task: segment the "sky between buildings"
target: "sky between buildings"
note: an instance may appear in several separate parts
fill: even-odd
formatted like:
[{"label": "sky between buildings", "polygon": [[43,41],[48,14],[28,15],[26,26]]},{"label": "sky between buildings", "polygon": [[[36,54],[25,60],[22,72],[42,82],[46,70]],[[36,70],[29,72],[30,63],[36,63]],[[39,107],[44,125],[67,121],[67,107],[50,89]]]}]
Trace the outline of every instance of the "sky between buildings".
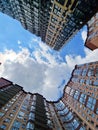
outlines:
[{"label": "sky between buildings", "polygon": [[87,29],[85,25],[74,37],[73,37],[71,41],[64,46],[60,51],[55,51],[51,49],[51,48],[41,41],[40,37],[38,37],[30,33],[22,27],[22,25],[17,21],[4,14],[0,13],[0,62],[2,63],[0,67],[0,77],[2,77],[6,78],[11,81],[24,87],[24,90],[34,93],[37,92],[41,94],[48,100],[56,100],[62,96],[63,91],[64,87],[67,83],[71,76],[71,73],[74,68],[75,64],[81,64],[90,62],[94,61],[98,61],[98,48],[94,51],[87,49],[84,45],[85,40],[87,35]]}]

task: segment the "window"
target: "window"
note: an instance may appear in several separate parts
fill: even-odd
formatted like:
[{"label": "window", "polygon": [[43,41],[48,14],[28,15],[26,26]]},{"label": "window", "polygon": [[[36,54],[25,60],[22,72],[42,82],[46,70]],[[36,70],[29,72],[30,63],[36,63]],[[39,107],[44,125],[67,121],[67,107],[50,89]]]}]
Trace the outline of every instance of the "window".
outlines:
[{"label": "window", "polygon": [[51,24],[50,24],[49,28],[52,30],[56,29],[55,28],[55,26]]},{"label": "window", "polygon": [[12,117],[15,115],[12,113],[10,113],[9,116]]},{"label": "window", "polygon": [[16,112],[17,108],[18,107],[14,107],[12,111],[15,112]]},{"label": "window", "polygon": [[25,127],[25,124],[22,124],[22,128],[25,129],[26,125]]},{"label": "window", "polygon": [[27,110],[27,106],[25,105],[24,105],[20,108],[23,110]]},{"label": "window", "polygon": [[96,109],[96,114],[98,114],[98,106]]},{"label": "window", "polygon": [[2,110],[7,111],[8,109],[9,108],[3,107]]},{"label": "window", "polygon": [[95,110],[94,109],[96,103],[96,99],[95,99],[91,97],[89,97],[87,103],[87,107],[91,109],[91,110]]},{"label": "window", "polygon": [[35,111],[35,106],[31,106],[30,112],[31,111]]},{"label": "window", "polygon": [[9,123],[10,122],[10,118],[6,118],[4,121],[4,122]]},{"label": "window", "polygon": [[55,103],[55,106],[58,111],[59,110],[63,110],[65,106],[65,104],[61,101],[57,103]]},{"label": "window", "polygon": [[89,69],[88,74],[88,76],[93,76],[94,74],[94,68],[90,68],[92,69]]},{"label": "window", "polygon": [[18,118],[23,119],[24,113],[25,112],[19,111],[17,118],[18,116]]},{"label": "window", "polygon": [[0,117],[1,117],[5,114],[3,112],[0,112]]},{"label": "window", "polygon": [[8,107],[9,107],[12,105],[10,104],[5,105]]},{"label": "window", "polygon": [[54,5],[54,11],[53,9],[54,14],[56,14],[58,16],[62,15],[61,14],[62,9],[56,5]]},{"label": "window", "polygon": [[51,19],[52,22],[55,23],[59,20],[57,18],[53,16]]},{"label": "window", "polygon": [[27,130],[34,130],[34,124],[29,122],[28,123],[26,129]]},{"label": "window", "polygon": [[58,114],[62,116],[63,115],[67,114],[69,110],[67,107],[63,110],[59,111],[58,110]]},{"label": "window", "polygon": [[94,81],[93,85],[98,86],[98,80],[97,80],[95,81]]},{"label": "window", "polygon": [[30,113],[29,116],[29,120],[34,120],[35,118],[35,114],[34,113]]},{"label": "window", "polygon": [[78,91],[76,91],[74,95],[74,99],[78,100],[78,99],[80,92]]},{"label": "window", "polygon": [[84,104],[85,104],[86,98],[87,96],[85,94],[81,94],[79,101]]},{"label": "window", "polygon": [[20,122],[16,120],[15,120],[11,129],[12,130],[19,130],[19,129],[21,126],[21,122]]},{"label": "window", "polygon": [[84,127],[82,127],[78,130],[86,130],[86,128]]},{"label": "window", "polygon": [[73,117],[72,112],[69,112],[68,115],[65,116],[65,120],[68,121],[72,119]]},{"label": "window", "polygon": [[84,69],[82,73],[82,76],[86,76],[87,70],[88,69]]},{"label": "window", "polygon": [[64,5],[65,1],[66,0],[56,0],[59,4]]},{"label": "window", "polygon": [[70,94],[72,97],[74,94],[75,90],[73,89],[71,89]]},{"label": "window", "polygon": [[70,110],[66,107],[63,111],[63,114],[68,114],[66,113]]},{"label": "window", "polygon": [[75,118],[72,123],[74,129],[76,129],[79,125],[79,120],[78,122]]},{"label": "window", "polygon": [[4,130],[6,129],[6,124],[5,126],[4,124],[0,126],[1,129]]},{"label": "window", "polygon": [[80,79],[80,83],[84,83],[86,81],[84,79]]}]

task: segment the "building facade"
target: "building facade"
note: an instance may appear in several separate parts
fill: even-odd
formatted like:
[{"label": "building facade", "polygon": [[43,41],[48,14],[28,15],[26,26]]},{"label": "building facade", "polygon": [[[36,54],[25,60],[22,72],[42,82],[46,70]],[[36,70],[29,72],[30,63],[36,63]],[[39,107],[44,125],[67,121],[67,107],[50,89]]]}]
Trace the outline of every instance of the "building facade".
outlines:
[{"label": "building facade", "polygon": [[70,40],[87,22],[98,10],[97,8],[98,6],[98,1],[96,0],[0,0],[0,11],[16,19],[21,22],[22,26],[27,30],[36,35],[41,37],[42,41],[44,42],[51,47],[56,50],[58,50]]},{"label": "building facade", "polygon": [[[68,120],[70,122],[69,125],[68,126],[70,130],[70,128],[69,126],[71,122],[71,126],[72,125],[76,124],[75,127],[77,126],[76,130],[77,129],[84,130],[98,130],[98,62],[94,62],[92,63],[81,65],[76,65],[76,66],[72,74],[72,76],[64,91],[64,95],[62,99],[61,100],[65,106],[67,107],[65,111],[65,115],[69,117],[70,118],[65,117],[68,119],[64,119],[65,123],[65,127]],[[63,116],[61,119],[63,120]],[[69,113],[68,111],[69,108]],[[71,114],[70,112],[71,110]]]},{"label": "building facade", "polygon": [[37,93],[34,94],[25,92],[21,86],[14,84],[11,82],[3,78],[0,79],[0,130],[98,130],[98,62],[91,62],[93,63],[88,63],[81,65],[76,65],[75,68],[72,73],[72,76],[67,84],[64,89],[64,93],[62,97],[62,98],[55,102],[50,102],[46,100],[43,96]]},{"label": "building facade", "polygon": [[88,23],[88,35],[85,45],[92,50],[96,49],[97,47],[98,49],[98,13],[95,14],[97,15],[94,15]]},{"label": "building facade", "polygon": [[6,86],[0,87],[0,130],[55,130],[54,127],[51,116],[50,110],[48,106],[48,104],[45,98],[41,95],[36,93],[37,94],[26,93],[21,86],[15,85],[12,83],[13,84],[8,84],[11,82],[1,78],[0,80],[1,82],[0,83],[2,86],[2,82],[6,82],[4,83],[8,85]]}]

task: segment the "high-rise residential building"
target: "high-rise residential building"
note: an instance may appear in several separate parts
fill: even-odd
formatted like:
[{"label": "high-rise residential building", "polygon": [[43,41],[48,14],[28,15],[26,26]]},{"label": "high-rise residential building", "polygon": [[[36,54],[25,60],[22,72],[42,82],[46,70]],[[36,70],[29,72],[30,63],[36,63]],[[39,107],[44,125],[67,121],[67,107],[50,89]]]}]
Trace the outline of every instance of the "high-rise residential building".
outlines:
[{"label": "high-rise residential building", "polygon": [[25,92],[21,86],[14,84],[11,82],[3,78],[0,79],[0,130],[98,130],[98,61],[96,62],[88,63],[81,65],[76,65],[75,68],[72,73],[72,76],[67,84],[64,89],[64,93],[62,97],[58,101],[54,102],[47,101],[43,96],[37,93],[33,93],[35,94]]},{"label": "high-rise residential building", "polygon": [[96,0],[0,0],[0,11],[16,19],[21,22],[22,26],[29,31],[34,34],[41,37],[42,41],[46,42],[46,44],[47,44],[53,48],[53,49],[58,50],[72,38],[76,33],[78,31],[83,27],[98,10],[98,1]]},{"label": "high-rise residential building", "polygon": [[[52,118],[52,114],[54,115],[55,113],[50,111],[49,104],[46,100],[42,95],[36,93],[34,94],[25,92],[22,87],[7,80],[3,78],[1,78],[0,81],[0,130],[55,130],[55,122],[54,124]],[[58,123],[59,125],[59,120]]]},{"label": "high-rise residential building", "polygon": [[97,47],[98,49],[98,13],[96,13],[91,19],[88,23],[88,35],[85,45],[92,50],[96,49]]},{"label": "high-rise residential building", "polygon": [[[79,127],[79,130],[85,129],[86,130],[98,130],[98,61],[96,62],[94,62],[81,65],[76,65],[74,70],[72,74],[72,76],[66,87],[64,91],[64,95],[62,99],[61,99],[64,105],[67,107],[65,111],[65,115],[67,115],[65,121],[62,121],[67,123],[68,120],[71,124],[76,124],[75,127],[77,126],[77,130]],[[72,113],[66,111],[68,111],[68,107],[71,112]],[[70,130],[69,123],[68,125],[68,126]],[[62,120],[63,120],[62,116],[61,119]],[[67,117],[68,115],[68,119]]]}]

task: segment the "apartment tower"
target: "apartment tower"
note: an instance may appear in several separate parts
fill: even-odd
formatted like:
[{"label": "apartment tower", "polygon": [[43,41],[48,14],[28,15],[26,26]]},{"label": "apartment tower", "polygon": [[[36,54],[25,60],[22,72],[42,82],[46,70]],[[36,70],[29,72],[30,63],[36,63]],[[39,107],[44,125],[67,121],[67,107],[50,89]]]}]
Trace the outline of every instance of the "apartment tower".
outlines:
[{"label": "apartment tower", "polygon": [[58,50],[64,45],[81,29],[92,17],[98,10],[98,1],[96,0],[14,0],[0,0],[0,10],[1,12],[6,14],[19,21],[25,29],[36,35],[41,37],[42,41],[44,42],[51,47],[56,50]]},{"label": "apartment tower", "polygon": [[64,91],[62,98],[55,102],[51,102],[46,100],[43,96],[37,93],[33,93],[35,94],[25,92],[22,87],[7,80],[3,78],[0,79],[0,129],[3,130],[98,130],[98,62],[91,62],[93,63],[88,63],[81,65],[76,65],[74,71],[73,69],[72,75],[67,85],[65,86]]}]

